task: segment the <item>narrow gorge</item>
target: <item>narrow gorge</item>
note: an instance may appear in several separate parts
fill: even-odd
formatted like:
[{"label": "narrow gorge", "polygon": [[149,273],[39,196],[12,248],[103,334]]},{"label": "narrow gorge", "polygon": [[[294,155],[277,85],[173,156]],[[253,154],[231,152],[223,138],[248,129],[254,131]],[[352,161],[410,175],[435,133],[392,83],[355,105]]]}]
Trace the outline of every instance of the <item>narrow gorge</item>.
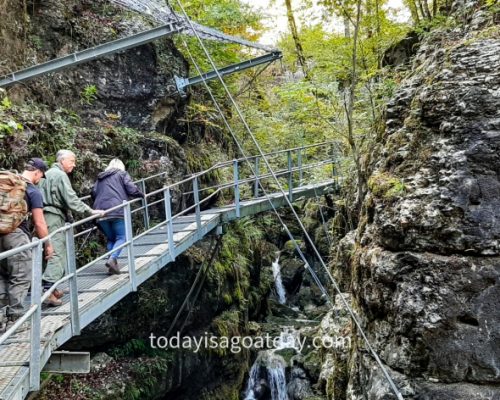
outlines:
[{"label": "narrow gorge", "polygon": [[[287,33],[278,41],[286,62],[226,79],[265,152],[331,141],[336,189],[329,194],[294,201],[293,212],[286,207],[225,223],[178,257],[62,346],[63,351],[90,351],[92,368],[88,374],[58,374],[42,372],[42,388],[28,398],[44,399],[307,400],[386,400],[399,398],[383,371],[391,377],[401,398],[419,400],[500,400],[500,6],[496,1],[456,0],[428,2],[437,17],[415,24],[390,22],[390,11],[377,20],[375,7],[390,8],[385,2],[363,1],[342,4],[327,1],[317,5],[296,1],[306,61],[302,66],[297,38]],[[166,177],[151,181],[159,188],[242,155],[202,84],[179,93],[175,78],[197,75],[186,45],[206,70],[212,69],[194,38],[175,35],[0,90],[0,168],[21,170],[26,159],[37,156],[53,163],[58,149],[72,148],[79,161],[71,182],[81,196],[88,194],[98,173],[115,157],[122,159],[136,180],[166,171]],[[137,13],[104,0],[0,0],[0,75],[155,27],[150,15]],[[185,4],[193,19],[228,33],[256,40],[263,31],[263,12],[254,14],[246,2],[210,0]],[[209,83],[246,150],[256,152],[256,148],[219,83]],[[246,59],[254,50],[235,50],[236,45],[206,41],[221,67]],[[103,236],[92,235],[77,243],[79,267],[104,251]],[[305,8],[324,7],[337,25],[328,31],[325,19],[315,25],[299,13],[299,3]],[[194,203],[194,191],[172,191],[173,211],[181,211]],[[178,345],[186,338],[210,340],[217,337],[219,346],[198,346],[196,351]],[[414,17],[425,10],[425,0],[403,2]],[[224,206],[233,201],[220,193],[204,207]],[[315,179],[332,178],[330,163],[310,175]],[[201,184],[216,185],[228,177],[214,172]],[[397,39],[376,39],[385,28]],[[313,150],[305,150],[301,156],[317,161]],[[297,212],[315,250],[293,214]],[[164,218],[161,209],[152,219]],[[380,357],[381,368],[369,347]]]}]

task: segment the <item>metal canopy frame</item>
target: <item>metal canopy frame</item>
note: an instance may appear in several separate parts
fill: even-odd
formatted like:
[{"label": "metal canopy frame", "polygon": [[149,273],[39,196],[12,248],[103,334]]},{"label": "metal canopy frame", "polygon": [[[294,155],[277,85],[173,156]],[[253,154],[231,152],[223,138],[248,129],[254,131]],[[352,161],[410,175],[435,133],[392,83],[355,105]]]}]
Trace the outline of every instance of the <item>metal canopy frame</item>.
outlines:
[{"label": "metal canopy frame", "polygon": [[259,57],[254,58],[219,69],[217,75],[217,71],[212,71],[195,77],[185,78],[174,76],[177,88],[180,94],[185,94],[184,88],[218,78],[218,74],[222,77],[233,73],[238,72],[263,64],[269,63],[282,58],[282,53],[279,51],[275,51]]},{"label": "metal canopy frame", "polygon": [[[25,81],[48,73],[59,71],[63,69],[90,61],[125,50],[145,44],[161,38],[170,36],[177,33],[189,33],[187,22],[182,17],[177,17],[170,22],[158,27],[106,43],[80,51],[40,64],[7,74],[0,78],[0,88]],[[225,34],[214,29],[199,24],[195,24],[197,30],[208,39],[230,42],[258,48],[262,50],[271,51],[269,47],[250,42],[242,39]]]}]

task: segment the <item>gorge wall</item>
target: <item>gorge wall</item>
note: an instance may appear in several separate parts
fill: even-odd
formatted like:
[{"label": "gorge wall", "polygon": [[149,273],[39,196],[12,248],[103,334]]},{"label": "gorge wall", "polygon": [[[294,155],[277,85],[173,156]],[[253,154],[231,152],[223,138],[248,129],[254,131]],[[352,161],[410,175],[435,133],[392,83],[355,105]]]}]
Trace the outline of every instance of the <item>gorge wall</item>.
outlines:
[{"label": "gorge wall", "polygon": [[[475,2],[457,4],[452,25],[426,33],[409,68],[409,76],[401,84],[394,99],[388,105],[385,138],[379,150],[378,161],[369,183],[370,191],[365,201],[358,229],[346,236],[333,251],[336,258],[331,267],[342,285],[352,293],[353,303],[371,342],[406,398],[443,400],[500,399],[500,48],[500,14]],[[361,340],[357,339],[347,361],[339,355],[335,357],[339,366],[344,364],[344,373],[337,371],[338,380],[332,395],[334,399],[395,399],[381,372]]]}]

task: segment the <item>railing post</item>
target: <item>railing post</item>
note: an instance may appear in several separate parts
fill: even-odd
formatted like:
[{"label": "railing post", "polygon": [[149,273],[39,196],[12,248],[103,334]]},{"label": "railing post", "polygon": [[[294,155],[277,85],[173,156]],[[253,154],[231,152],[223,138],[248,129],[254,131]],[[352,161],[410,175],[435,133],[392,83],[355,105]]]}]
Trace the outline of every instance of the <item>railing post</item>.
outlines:
[{"label": "railing post", "polygon": [[135,266],[135,257],[133,243],[133,235],[132,222],[131,205],[127,201],[123,201],[124,207],[124,218],[125,226],[126,240],[128,243],[127,247],[128,259],[128,265],[129,279],[131,286],[132,291],[137,291],[137,280]]},{"label": "railing post", "polygon": [[76,269],[76,258],[75,251],[74,232],[73,228],[70,224],[66,224],[66,229],[65,233],[66,239],[67,263],[68,269],[68,274],[74,274],[69,280],[70,303],[71,321],[71,327],[73,336],[80,334],[80,321],[78,299],[78,293]]},{"label": "railing post", "polygon": [[302,186],[303,175],[302,164],[302,149],[299,149],[298,152],[298,158],[297,163],[298,161],[299,179],[299,185],[297,186]]},{"label": "railing post", "polygon": [[236,217],[239,218],[240,216],[240,202],[239,181],[239,169],[238,160],[233,160],[233,164],[234,184],[234,191],[235,205]]},{"label": "railing post", "polygon": [[165,212],[167,220],[167,236],[169,252],[173,261],[176,257],[176,251],[175,244],[173,236],[173,226],[171,206],[171,199],[170,188],[167,187],[164,191]]},{"label": "railing post", "polygon": [[260,167],[259,165],[260,161],[260,157],[256,157],[255,160],[255,164],[254,169],[255,173],[254,190],[254,196],[255,198],[259,197],[259,181]]},{"label": "railing post", "polygon": [[292,155],[290,150],[287,151],[288,167],[288,181],[289,195],[289,199],[291,203],[293,200],[293,174],[292,170],[293,166],[292,159]]},{"label": "railing post", "polygon": [[198,178],[196,175],[193,179],[193,192],[195,207],[195,211],[197,230],[197,236],[201,238],[201,214],[199,198]]},{"label": "railing post", "polygon": [[30,355],[30,367],[29,371],[30,391],[38,391],[40,387],[40,372],[41,368],[40,363],[40,349],[41,327],[41,299],[43,244],[36,238],[32,240],[38,242],[36,247],[34,247],[32,257],[32,272],[31,295],[31,307],[37,306],[31,317],[31,321],[30,344],[31,348]]},{"label": "railing post", "polygon": [[[146,230],[149,229],[150,225],[149,216],[149,210],[148,206],[147,197],[143,197],[142,200],[142,205],[144,214],[143,215],[144,225]],[[144,179],[143,178],[140,182],[141,189],[142,193],[146,195],[146,187]]]}]

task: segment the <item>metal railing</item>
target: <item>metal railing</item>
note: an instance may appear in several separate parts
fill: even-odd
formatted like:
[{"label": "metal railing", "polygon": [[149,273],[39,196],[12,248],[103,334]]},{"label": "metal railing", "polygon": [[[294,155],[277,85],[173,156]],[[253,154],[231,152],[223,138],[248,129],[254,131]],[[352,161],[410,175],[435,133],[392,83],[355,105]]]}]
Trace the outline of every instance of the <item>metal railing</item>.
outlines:
[{"label": "metal railing", "polygon": [[[180,181],[167,185],[161,185],[168,176],[168,172],[163,172],[135,181],[145,195],[143,199],[134,199],[106,210],[103,215],[93,215],[62,227],[41,239],[36,238],[30,243],[14,249],[0,253],[0,261],[27,250],[32,252],[32,273],[30,306],[25,314],[14,323],[0,338],[0,349],[23,323],[29,323],[31,328],[30,337],[29,379],[30,391],[38,390],[40,386],[41,356],[40,352],[42,305],[57,288],[67,281],[69,288],[70,320],[72,336],[79,335],[82,328],[78,297],[78,279],[93,274],[86,271],[119,249],[126,249],[128,282],[131,291],[136,291],[138,286],[135,263],[134,242],[161,227],[167,228],[164,237],[167,247],[166,251],[174,261],[178,251],[174,238],[174,221],[188,214],[194,214],[197,239],[202,238],[202,209],[207,208],[216,201],[223,203],[229,193],[228,202],[235,207],[236,217],[240,217],[240,203],[260,196],[260,185],[272,194],[271,173],[260,169],[261,155],[246,159],[242,158],[218,163],[204,171],[191,174]],[[316,175],[311,172],[321,170],[324,176],[326,169],[332,168],[328,175],[329,180],[335,173],[332,142],[324,142],[316,144],[272,152],[265,155],[288,190],[288,196],[292,201],[294,185],[300,187],[308,174],[312,180]],[[88,223],[103,217],[117,210],[123,210],[125,224],[126,240],[122,245],[106,252],[78,269],[75,245],[75,240],[83,235],[92,233],[96,227],[80,230]],[[57,235],[65,235],[67,269],[64,276],[52,285],[46,292],[42,294],[42,272],[43,244]],[[0,361],[0,366],[17,366],[26,365],[25,361],[5,363]],[[244,164],[248,161],[254,164],[255,175],[250,174]],[[174,206],[172,192],[179,193],[180,205]],[[212,183],[213,175],[216,170],[222,182]],[[142,223],[140,218],[134,221],[134,214],[143,212]],[[161,222],[153,223],[153,216],[161,216]],[[155,183],[161,187],[150,188],[151,183]],[[88,200],[91,196],[86,196],[81,199]]]}]

